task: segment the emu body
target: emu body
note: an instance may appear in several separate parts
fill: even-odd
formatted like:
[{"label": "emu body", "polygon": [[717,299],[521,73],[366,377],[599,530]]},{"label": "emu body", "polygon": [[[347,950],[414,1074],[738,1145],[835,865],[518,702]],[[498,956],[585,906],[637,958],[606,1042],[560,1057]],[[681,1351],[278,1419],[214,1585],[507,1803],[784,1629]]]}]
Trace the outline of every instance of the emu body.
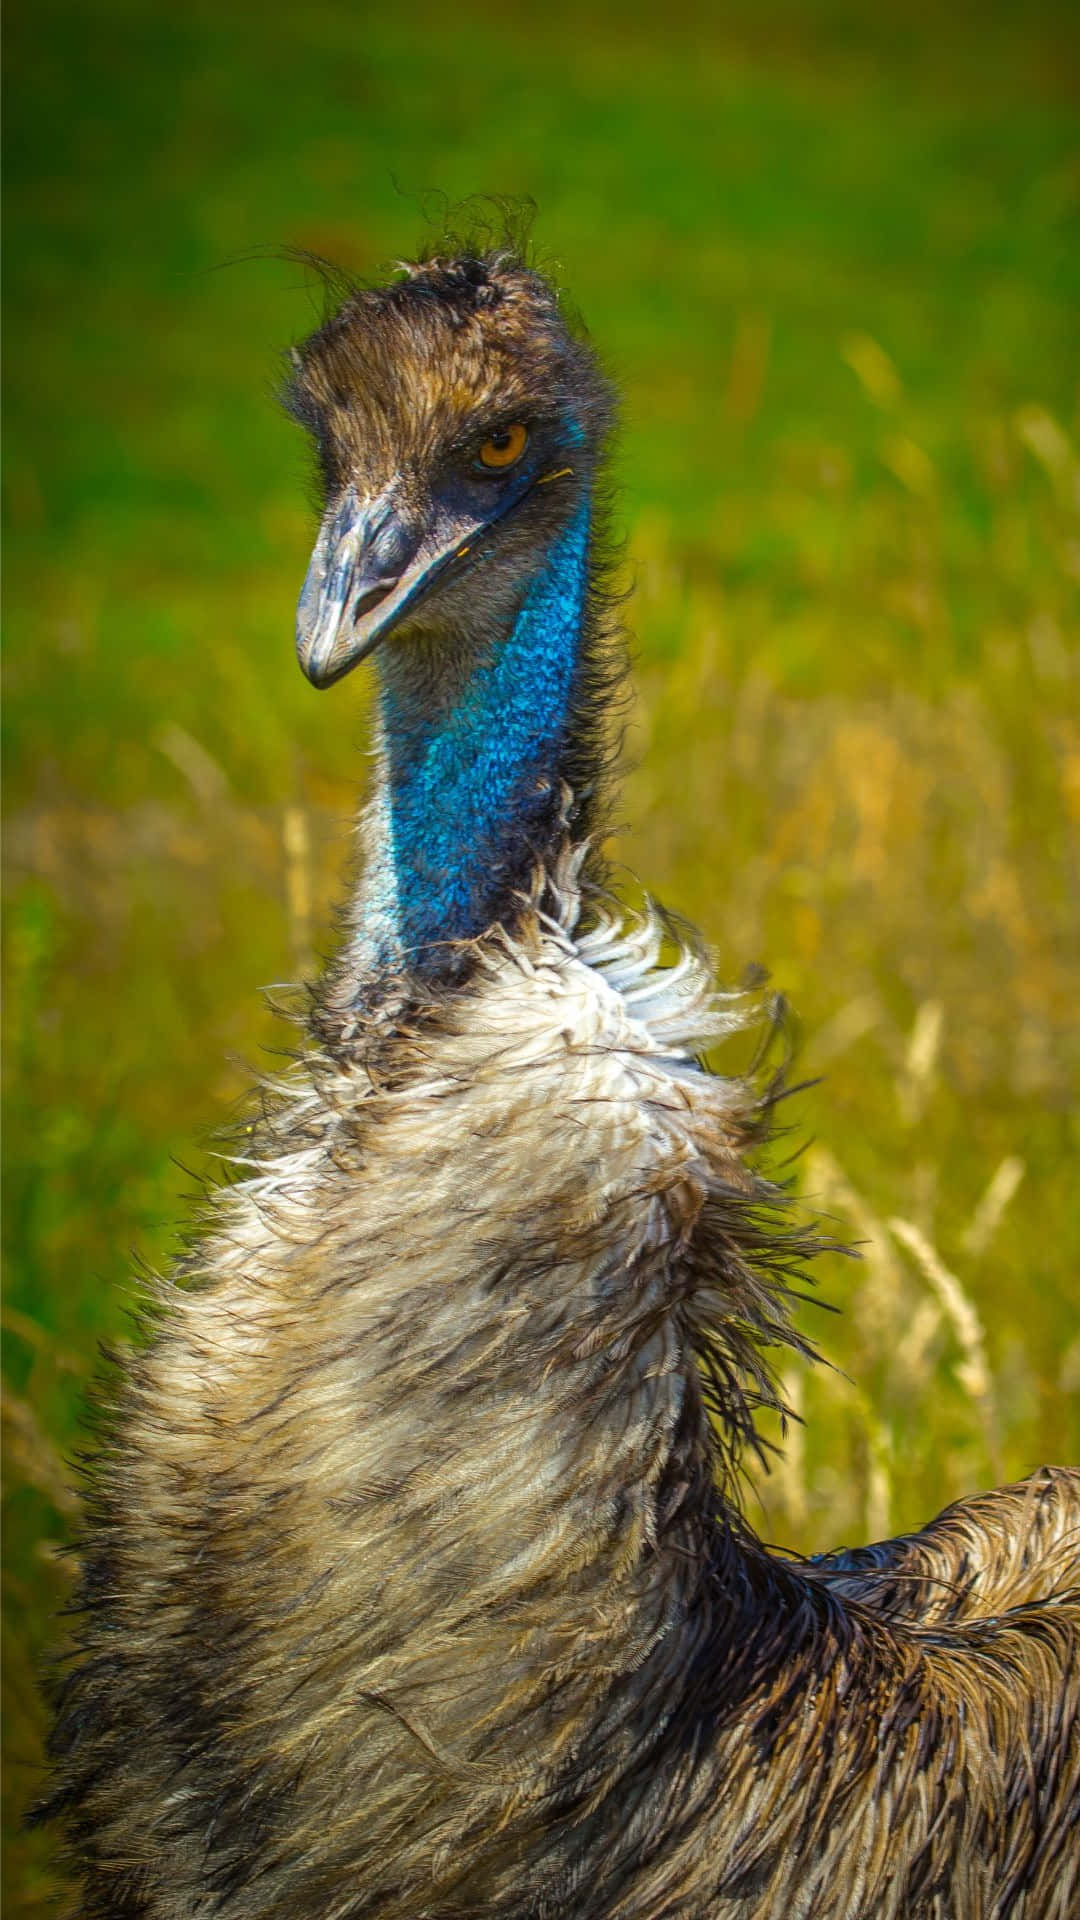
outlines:
[{"label": "emu body", "polygon": [[615,645],[604,595],[595,479],[611,408],[601,375],[540,277],[506,254],[422,263],[399,286],[358,292],[298,355],[292,403],[320,444],[328,507],[299,613],[300,660],[325,685],[378,646],[381,760],[341,956],[314,995],[308,1050],[249,1135],[243,1177],[217,1195],[198,1247],[157,1298],[152,1339],[128,1360],[88,1502],[80,1638],[58,1705],[55,1796],[97,1920],[307,1920],[1033,1920],[1063,1920],[1077,1909],[1080,1800],[1080,1485],[1062,1470],[952,1508],[919,1535],[801,1566],[765,1550],[738,1515],[730,1471],[759,1403],[776,1403],[765,1347],[794,1343],[787,1283],[809,1249],[749,1157],[768,1115],[760,1090],[704,1071],[699,1049],[741,1017],[692,950],[660,966],[661,923],[612,908],[597,847],[604,793],[603,711]]}]

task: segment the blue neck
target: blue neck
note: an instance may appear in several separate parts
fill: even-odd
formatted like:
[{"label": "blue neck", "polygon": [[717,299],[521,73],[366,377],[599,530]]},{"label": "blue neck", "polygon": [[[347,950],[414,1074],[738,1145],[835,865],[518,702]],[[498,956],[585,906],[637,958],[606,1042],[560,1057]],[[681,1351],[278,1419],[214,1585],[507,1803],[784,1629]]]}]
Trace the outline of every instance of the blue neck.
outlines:
[{"label": "blue neck", "polygon": [[580,652],[588,568],[590,505],[587,495],[530,585],[508,637],[486,649],[448,706],[441,708],[386,675],[380,691],[385,761],[376,810],[376,841],[363,892],[360,934],[366,958],[373,965],[437,966],[448,957],[446,944],[473,938],[511,910],[514,891],[525,883],[537,854],[548,852],[558,819],[560,765]]}]

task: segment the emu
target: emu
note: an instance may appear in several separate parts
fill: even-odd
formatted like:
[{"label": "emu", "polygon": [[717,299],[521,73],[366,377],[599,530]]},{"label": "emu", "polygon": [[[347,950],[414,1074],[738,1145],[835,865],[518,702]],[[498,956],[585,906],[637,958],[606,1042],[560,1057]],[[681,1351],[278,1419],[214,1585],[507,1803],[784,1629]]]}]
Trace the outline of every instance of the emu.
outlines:
[{"label": "emu", "polygon": [[247,1131],[240,1177],[216,1194],[195,1246],[150,1304],[145,1340],[125,1359],[88,1491],[77,1635],[58,1693],[49,1815],[62,1818],[92,1920],[841,1920],[1067,1920],[1080,1903],[1080,1475],[1057,1469],[951,1508],[917,1535],[803,1564],[764,1548],[739,1513],[732,1473],[758,1406],[778,1404],[766,1349],[804,1345],[790,1317],[792,1283],[814,1246],[754,1163],[771,1101],[758,1083],[709,1074],[699,1054],[741,1011],[712,987],[705,959],[656,912],[619,909],[601,848],[612,783],[606,724],[622,661],[607,558],[603,477],[614,399],[592,350],[538,270],[507,246],[425,257],[388,285],[357,287],[294,356],[287,403],[316,444],[326,507],[297,613],[300,664],[324,688],[372,654],[378,675],[377,776],[340,953],[312,994],[306,1050]]}]

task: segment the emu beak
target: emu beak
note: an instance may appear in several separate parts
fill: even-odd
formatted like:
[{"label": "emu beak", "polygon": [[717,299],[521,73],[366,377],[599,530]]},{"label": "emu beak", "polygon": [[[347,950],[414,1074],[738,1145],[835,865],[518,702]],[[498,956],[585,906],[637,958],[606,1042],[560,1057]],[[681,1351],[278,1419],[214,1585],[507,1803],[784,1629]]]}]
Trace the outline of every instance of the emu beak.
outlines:
[{"label": "emu beak", "polygon": [[352,486],[324,516],[298,603],[296,625],[297,652],[302,671],[316,688],[328,688],[362,661],[451,568],[467,559],[478,536],[508,514],[532,488],[571,474],[572,468],[563,468],[507,491],[492,511],[482,517],[436,508],[427,524],[400,499],[399,482],[392,482],[376,497],[363,502]]},{"label": "emu beak", "polygon": [[325,689],[361,661],[404,610],[404,601],[414,598],[419,570],[412,567],[421,543],[422,528],[401,508],[392,487],[364,504],[351,486],[324,518],[300,596],[296,624],[297,650],[301,668],[314,686]]}]

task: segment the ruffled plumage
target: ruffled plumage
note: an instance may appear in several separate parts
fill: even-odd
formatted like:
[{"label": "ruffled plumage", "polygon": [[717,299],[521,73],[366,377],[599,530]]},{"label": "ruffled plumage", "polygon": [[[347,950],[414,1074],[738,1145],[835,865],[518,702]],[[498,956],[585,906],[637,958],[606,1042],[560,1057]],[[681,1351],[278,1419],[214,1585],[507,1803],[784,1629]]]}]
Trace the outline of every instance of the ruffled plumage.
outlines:
[{"label": "ruffled plumage", "polygon": [[[550,765],[506,786],[523,808],[494,878],[470,844],[455,905],[494,919],[471,939],[409,941],[392,922],[394,887],[354,893],[340,956],[311,995],[304,1048],[246,1132],[184,1260],[148,1301],[143,1336],[116,1369],[87,1486],[78,1622],[57,1705],[51,1814],[63,1816],[89,1920],[831,1920],[1069,1920],[1080,1902],[1080,1475],[1058,1470],[955,1506],[919,1534],[803,1564],[765,1550],[739,1514],[737,1470],[761,1405],[776,1407],[775,1355],[810,1351],[791,1314],[818,1236],[756,1166],[777,1086],[709,1073],[700,1052],[762,1009],[715,989],[707,956],[655,908],[629,915],[611,898],[598,842],[610,761],[604,727],[620,656],[592,533],[580,631],[558,630],[572,693],[548,718]],[[539,392],[537,444],[599,448],[611,413],[605,382],[538,274],[499,251],[417,267],[403,286],[356,294],[295,358],[294,409],[315,432],[330,499],[315,587],[353,577],[359,546],[407,514],[415,545],[432,485],[462,526],[478,513],[470,481],[445,476],[508,379],[518,420]],[[522,486],[514,514],[486,513],[483,554],[391,648],[397,698],[423,754],[444,710],[468,717],[469,674],[505,636],[484,621],[519,618],[530,540],[558,539],[595,487],[590,469],[565,507],[544,480]],[[414,898],[444,841],[410,815],[406,849],[385,779],[364,824],[369,866],[406,860]],[[343,586],[329,613],[304,601],[303,649],[323,630],[354,646],[353,601]],[[478,796],[466,750],[448,774],[470,807]]]}]

